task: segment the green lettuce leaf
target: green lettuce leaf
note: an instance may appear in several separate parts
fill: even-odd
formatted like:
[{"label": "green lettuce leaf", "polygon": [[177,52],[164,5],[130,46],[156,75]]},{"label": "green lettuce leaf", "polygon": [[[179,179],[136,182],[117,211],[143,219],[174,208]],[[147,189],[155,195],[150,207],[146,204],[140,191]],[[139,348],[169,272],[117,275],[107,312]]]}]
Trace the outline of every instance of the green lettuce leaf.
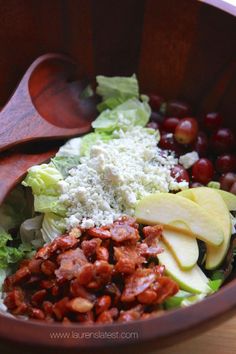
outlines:
[{"label": "green lettuce leaf", "polygon": [[41,228],[42,226],[43,216],[42,214],[36,216],[32,218],[27,219],[21,224],[20,229],[20,237],[23,244],[32,246],[35,250],[43,246],[44,242],[42,235]]},{"label": "green lettuce leaf", "polygon": [[167,309],[172,309],[176,308],[181,307],[182,302],[187,298],[188,298],[194,295],[193,294],[182,290],[179,290],[177,294],[171,297],[166,300],[165,299],[164,307]]},{"label": "green lettuce leaf", "polygon": [[80,160],[80,156],[79,155],[77,156],[57,156],[51,159],[51,162],[55,167],[62,175],[65,179],[69,174],[69,170],[74,167],[78,166]]},{"label": "green lettuce leaf", "polygon": [[45,195],[41,194],[42,195],[35,195],[34,198],[34,208],[36,212],[47,213],[52,212],[59,215],[64,216],[66,215],[66,209],[64,205],[60,202],[58,197],[56,196]]},{"label": "green lettuce leaf", "polygon": [[13,247],[8,245],[10,240],[11,242],[12,240],[12,236],[4,231],[0,231],[0,269],[4,269],[8,268],[11,264],[17,263],[22,259],[26,257],[28,253],[32,251],[32,249],[30,246],[21,244],[17,247]]},{"label": "green lettuce leaf", "polygon": [[63,178],[62,174],[57,170],[53,164],[43,164],[41,165],[37,165],[30,168],[26,177],[22,184],[27,187],[31,187],[34,194],[38,195],[42,194],[49,195],[59,195],[60,193],[60,189],[58,185],[58,182],[62,180]]},{"label": "green lettuce leaf", "polygon": [[115,130],[121,129],[126,130],[132,127],[136,126],[140,126],[145,127],[150,117],[151,111],[149,104],[146,102],[140,102],[138,99],[134,98],[126,101],[112,110],[106,110],[102,112],[92,124],[93,128],[98,132],[102,132],[111,133]]},{"label": "green lettuce leaf", "polygon": [[29,193],[20,185],[11,191],[11,192],[4,202],[0,207],[0,226],[8,232],[9,230],[18,228],[24,220],[32,215],[33,205],[33,199],[31,193]]},{"label": "green lettuce leaf", "polygon": [[102,111],[106,109],[113,109],[122,103],[126,101],[131,98],[139,98],[139,88],[137,79],[135,74],[130,77],[107,77],[100,75],[96,77],[98,87],[97,85],[96,93],[102,97],[103,102],[98,105],[98,111]]},{"label": "green lettuce leaf", "polygon": [[60,216],[53,213],[46,213],[44,216],[42,226],[42,230],[41,228],[43,238],[45,242],[49,242],[53,241],[56,237],[64,233],[66,229],[64,218]]},{"label": "green lettuce leaf", "polygon": [[113,138],[112,135],[107,134],[102,132],[94,132],[92,133],[86,134],[82,139],[81,144],[81,148],[80,150],[81,156],[88,156],[91,148],[92,146],[100,141],[106,142],[112,139]]}]

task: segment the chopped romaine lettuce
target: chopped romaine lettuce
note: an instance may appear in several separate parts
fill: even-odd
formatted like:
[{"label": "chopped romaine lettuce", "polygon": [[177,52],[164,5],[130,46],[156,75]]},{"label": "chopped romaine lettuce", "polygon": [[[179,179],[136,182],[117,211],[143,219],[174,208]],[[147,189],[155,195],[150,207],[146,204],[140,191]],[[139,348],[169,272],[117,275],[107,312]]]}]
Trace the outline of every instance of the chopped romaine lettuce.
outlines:
[{"label": "chopped romaine lettuce", "polygon": [[13,189],[2,205],[0,207],[0,225],[4,230],[8,231],[12,229],[18,228],[24,220],[32,215],[33,204],[32,195],[30,196],[22,186],[18,186]]},{"label": "chopped romaine lettuce", "polygon": [[165,301],[164,305],[166,309],[171,309],[180,307],[182,302],[187,298],[193,296],[193,294],[182,290],[179,290],[177,294],[169,298]]},{"label": "chopped romaine lettuce", "polygon": [[72,156],[76,157],[80,156],[80,147],[82,138],[80,137],[76,138],[74,138],[67,141],[64,145],[60,147],[56,155],[56,157],[68,157],[68,156],[72,157]]},{"label": "chopped romaine lettuce", "polygon": [[32,245],[33,248],[38,249],[38,248],[43,246],[44,241],[42,236],[41,227],[42,227],[43,215],[38,215],[34,217],[26,220],[21,224],[20,229],[20,237],[23,244],[28,244]]},{"label": "chopped romaine lettuce", "polygon": [[58,185],[58,182],[63,179],[63,177],[61,173],[55,168],[53,164],[43,164],[41,165],[37,165],[30,168],[26,177],[22,184],[27,187],[31,187],[34,194],[38,195],[42,194],[49,195],[59,195],[60,193],[60,189]]},{"label": "chopped romaine lettuce", "polygon": [[140,126],[144,127],[147,123],[149,119],[151,112],[150,107],[147,102],[140,102],[138,99],[134,98],[126,101],[112,110],[106,110],[102,112],[92,124],[93,128],[95,128],[95,131],[102,132],[111,133],[115,130],[121,129],[126,130],[130,128],[136,126]]},{"label": "chopped romaine lettuce", "polygon": [[42,230],[41,228],[43,238],[45,242],[50,242],[54,240],[55,238],[56,237],[64,233],[66,229],[65,224],[64,218],[57,215],[53,213],[46,213],[44,216],[42,226]]},{"label": "chopped romaine lettuce", "polygon": [[58,197],[56,196],[52,196],[46,195],[40,194],[42,195],[35,195],[34,198],[34,208],[36,212],[47,213],[52,212],[59,215],[64,216],[66,215],[66,209],[64,205],[60,202]]},{"label": "chopped romaine lettuce", "polygon": [[78,165],[80,160],[80,156],[79,155],[77,156],[57,156],[51,159],[51,162],[60,173],[61,173],[64,178],[68,176],[69,172],[70,169],[77,166]]},{"label": "chopped romaine lettuce", "polygon": [[86,135],[82,138],[81,145],[81,156],[88,156],[91,148],[93,145],[100,141],[104,141],[105,142],[110,140],[113,138],[112,135],[107,134],[102,132],[93,132]]},{"label": "chopped romaine lettuce", "polygon": [[7,245],[9,241],[12,241],[12,236],[4,231],[0,231],[0,269],[4,269],[8,268],[10,264],[18,263],[20,260],[26,257],[28,253],[32,250],[29,246],[21,244],[17,247],[13,247]]},{"label": "chopped romaine lettuce", "polygon": [[103,101],[98,107],[99,111],[106,109],[113,109],[122,103],[126,101],[131,98],[139,98],[139,88],[137,79],[135,74],[130,77],[107,77],[100,75],[96,77],[98,86],[97,85],[96,93],[102,97]]}]

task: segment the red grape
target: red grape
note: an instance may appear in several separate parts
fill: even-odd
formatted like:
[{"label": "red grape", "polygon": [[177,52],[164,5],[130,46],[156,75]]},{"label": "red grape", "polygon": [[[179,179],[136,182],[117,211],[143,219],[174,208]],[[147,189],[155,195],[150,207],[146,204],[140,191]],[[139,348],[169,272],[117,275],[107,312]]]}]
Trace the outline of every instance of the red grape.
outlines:
[{"label": "red grape", "polygon": [[166,130],[164,131],[174,133],[177,126],[180,121],[180,119],[179,118],[171,117],[166,119],[165,119],[162,125],[163,130]]},{"label": "red grape", "polygon": [[223,119],[221,115],[219,113],[215,112],[209,112],[211,113],[207,113],[204,117],[204,126],[209,130],[213,131],[219,128],[221,125],[223,121]]},{"label": "red grape", "polygon": [[151,122],[155,122],[159,124],[160,125],[162,124],[164,119],[163,115],[159,114],[161,113],[156,112],[152,112],[151,115],[150,120]]},{"label": "red grape", "polygon": [[149,96],[149,103],[153,111],[157,111],[156,112],[160,110],[161,105],[164,101],[164,98],[156,94],[149,93],[151,94],[147,95]]},{"label": "red grape", "polygon": [[236,174],[231,172],[230,172],[226,173],[227,174],[221,176],[220,180],[221,188],[224,190],[229,191],[234,183],[236,182]]},{"label": "red grape", "polygon": [[161,138],[159,144],[160,147],[165,150],[171,150],[175,152],[179,155],[180,154],[182,153],[182,150],[180,146],[174,139],[173,134],[169,133],[163,133],[161,136]]},{"label": "red grape", "polygon": [[171,170],[171,175],[178,183],[184,181],[190,182],[189,181],[189,177],[188,173],[184,167],[180,165],[175,165]]},{"label": "red grape", "polygon": [[208,147],[208,140],[207,135],[203,132],[199,132],[199,133],[195,142],[193,146],[193,150],[198,152],[199,156],[202,157],[206,156]]},{"label": "red grape", "polygon": [[188,116],[191,114],[191,110],[189,105],[187,103],[177,100],[170,100],[166,103],[166,107],[165,114],[167,117],[172,117],[183,118]]},{"label": "red grape", "polygon": [[226,153],[232,150],[233,147],[235,143],[235,137],[233,133],[230,129],[226,128],[219,128],[213,135],[211,139],[211,143],[213,151],[217,153]]},{"label": "red grape", "polygon": [[177,142],[181,144],[190,144],[194,142],[197,137],[198,131],[198,124],[195,118],[184,118],[181,120],[180,121],[175,130],[174,136]]},{"label": "red grape", "polygon": [[192,176],[194,181],[201,183],[206,185],[206,184],[212,180],[214,174],[214,170],[213,165],[211,161],[205,158],[201,158],[193,165],[192,170]]},{"label": "red grape", "polygon": [[235,172],[236,168],[236,156],[228,154],[224,154],[224,155],[219,156],[216,161],[216,170],[221,173],[234,172]]},{"label": "red grape", "polygon": [[159,127],[158,123],[157,123],[153,121],[147,124],[147,128],[151,128],[157,130],[159,129]]}]

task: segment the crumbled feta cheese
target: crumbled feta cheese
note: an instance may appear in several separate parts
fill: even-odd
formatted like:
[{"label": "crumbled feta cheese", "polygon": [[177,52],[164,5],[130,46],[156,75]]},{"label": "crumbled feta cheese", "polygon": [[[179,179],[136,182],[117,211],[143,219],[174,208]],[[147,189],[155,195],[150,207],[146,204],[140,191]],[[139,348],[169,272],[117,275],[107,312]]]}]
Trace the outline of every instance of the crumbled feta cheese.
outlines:
[{"label": "crumbled feta cheese", "polygon": [[134,127],[126,132],[120,131],[116,131],[116,138],[107,142],[99,142],[91,148],[89,156],[81,157],[79,165],[70,170],[69,175],[65,180],[65,185],[70,187],[62,188],[64,191],[60,198],[61,202],[65,201],[68,209],[66,221],[68,230],[79,225],[86,228],[103,225],[111,223],[123,214],[133,215],[136,203],[143,197],[152,193],[158,192],[167,192],[186,188],[187,182],[178,183],[171,175],[171,168],[179,162],[172,153],[158,149],[157,142],[158,135],[147,129],[139,127]]},{"label": "crumbled feta cheese", "polygon": [[182,164],[185,169],[189,169],[195,162],[199,160],[199,156],[197,152],[196,151],[192,151],[192,152],[187,153],[184,155],[180,156],[179,160],[180,164]]}]

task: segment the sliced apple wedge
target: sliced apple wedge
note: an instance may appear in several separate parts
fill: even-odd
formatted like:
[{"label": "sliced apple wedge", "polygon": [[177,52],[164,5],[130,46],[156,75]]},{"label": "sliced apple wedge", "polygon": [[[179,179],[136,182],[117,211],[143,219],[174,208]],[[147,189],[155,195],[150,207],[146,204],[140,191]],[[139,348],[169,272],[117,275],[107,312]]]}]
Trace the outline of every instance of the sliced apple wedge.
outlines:
[{"label": "sliced apple wedge", "polygon": [[222,190],[218,190],[216,191],[220,194],[227,206],[229,211],[236,211],[236,196],[233,194],[229,192]]},{"label": "sliced apple wedge", "polygon": [[[163,241],[168,247],[172,253],[181,269],[185,270],[190,269],[196,264],[199,256],[199,250],[197,241],[195,237],[191,237],[181,232],[175,230],[165,229],[164,227],[163,234]],[[184,228],[188,228],[186,224],[178,222],[173,225],[182,229]]]},{"label": "sliced apple wedge", "polygon": [[[216,246],[220,245],[223,241],[224,236],[222,230],[211,215],[208,215],[204,209],[194,202],[184,197],[168,193],[155,193],[157,194],[152,194],[142,199],[136,206],[135,215],[138,222],[145,224],[154,225],[159,223],[164,225],[168,229],[176,230],[197,238],[209,244]],[[182,229],[172,224],[178,222],[182,222],[187,224],[191,232],[185,229]]]},{"label": "sliced apple wedge", "polygon": [[178,264],[168,248],[162,241],[160,244],[164,251],[157,256],[160,264],[165,266],[166,273],[174,279],[179,285],[181,289],[197,294],[202,293],[206,294],[212,292],[208,284],[209,280],[201,270],[197,264],[192,269],[188,270],[181,270]]},{"label": "sliced apple wedge", "polygon": [[[226,204],[229,211],[236,211],[236,196],[233,194],[229,192],[219,189],[214,189],[216,192],[220,194]],[[202,188],[207,188],[209,187],[199,187],[197,188],[193,188],[187,189],[177,193],[177,195],[182,196],[194,201],[194,196],[191,192],[195,189]],[[212,188],[208,188],[210,189],[212,189]]]},{"label": "sliced apple wedge", "polygon": [[191,200],[194,200],[197,204],[205,209],[207,213],[211,215],[215,220],[215,221],[223,231],[224,235],[224,240],[220,246],[216,247],[207,244],[206,265],[205,263],[206,269],[213,269],[219,266],[223,260],[227,252],[229,245],[231,234],[231,221],[229,211],[221,195],[218,190],[206,187],[198,187],[190,190],[191,196]]}]

